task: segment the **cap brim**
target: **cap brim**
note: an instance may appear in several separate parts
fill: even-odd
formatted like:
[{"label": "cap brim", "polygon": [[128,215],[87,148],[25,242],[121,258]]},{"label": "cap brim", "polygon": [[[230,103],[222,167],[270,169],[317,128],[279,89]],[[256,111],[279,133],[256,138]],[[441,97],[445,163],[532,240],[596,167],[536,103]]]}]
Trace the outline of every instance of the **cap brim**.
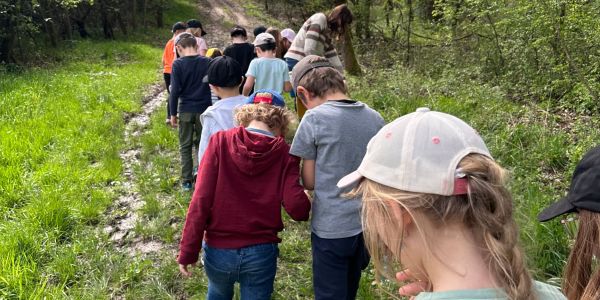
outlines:
[{"label": "cap brim", "polygon": [[564,214],[574,212],[576,211],[576,207],[571,204],[567,197],[566,197],[554,203],[542,211],[538,216],[538,220],[541,222],[547,221]]},{"label": "cap brim", "polygon": [[359,180],[363,178],[363,174],[362,176],[358,171],[355,171],[345,176],[338,181],[337,186],[339,188],[345,188],[357,183]]}]

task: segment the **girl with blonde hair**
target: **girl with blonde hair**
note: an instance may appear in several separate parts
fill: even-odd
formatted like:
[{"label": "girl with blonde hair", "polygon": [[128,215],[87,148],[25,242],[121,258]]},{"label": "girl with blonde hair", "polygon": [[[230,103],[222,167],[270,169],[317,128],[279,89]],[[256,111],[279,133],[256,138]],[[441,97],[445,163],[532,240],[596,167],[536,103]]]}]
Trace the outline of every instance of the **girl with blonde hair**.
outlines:
[{"label": "girl with blonde hair", "polygon": [[201,56],[206,56],[206,55],[208,48],[206,41],[202,37],[207,34],[203,29],[203,27],[200,21],[193,19],[191,19],[187,21],[187,31],[195,36],[198,47],[198,54]]},{"label": "girl with blonde hair", "polygon": [[369,143],[365,156],[358,170],[341,179],[338,185],[342,187],[358,183],[348,196],[361,196],[363,200],[362,217],[366,243],[378,273],[394,279],[394,272],[404,269],[411,270],[405,274],[409,280],[421,282],[424,289],[414,299],[565,299],[556,288],[533,280],[527,269],[523,252],[518,244],[518,229],[513,217],[513,202],[506,184],[506,172],[492,158],[484,142],[474,129],[456,117],[420,107],[416,112],[404,116],[383,127]]}]

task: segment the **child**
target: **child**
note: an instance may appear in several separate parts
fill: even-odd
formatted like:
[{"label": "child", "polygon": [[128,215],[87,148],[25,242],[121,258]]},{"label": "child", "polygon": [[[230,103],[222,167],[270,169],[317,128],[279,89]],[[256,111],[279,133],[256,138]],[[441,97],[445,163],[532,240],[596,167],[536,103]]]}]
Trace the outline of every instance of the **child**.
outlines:
[{"label": "child", "polygon": [[189,265],[196,263],[202,246],[204,268],[209,281],[206,299],[232,299],[235,281],[240,284],[241,299],[271,299],[277,266],[278,244],[281,240],[276,234],[283,229],[281,214],[282,206],[294,220],[303,221],[309,218],[310,203],[299,181],[299,160],[288,154],[289,148],[283,137],[293,116],[287,109],[266,103],[243,105],[236,112],[236,122],[242,126],[218,132],[212,136],[199,170],[202,180],[198,180],[188,211],[182,237],[178,259],[180,271],[185,277],[190,275]]},{"label": "child", "polygon": [[428,283],[426,291],[418,294],[414,299],[509,299],[513,300],[538,299],[548,300],[565,298],[555,287],[532,280],[524,260],[524,254],[518,243],[519,238],[517,225],[513,217],[513,202],[505,181],[506,173],[492,158],[484,142],[474,129],[457,117],[420,108],[415,112],[404,116],[383,127],[370,142],[366,154],[357,170],[340,180],[338,186],[343,187],[359,182],[348,197],[363,197],[362,217],[366,243],[377,271],[389,277],[394,277],[389,272],[399,265],[410,270],[409,276],[414,280]]},{"label": "child", "polygon": [[206,57],[213,58],[213,59],[215,58],[223,55],[220,49],[216,48],[209,48],[206,53]]},{"label": "child", "polygon": [[285,55],[291,46],[294,40],[296,35],[294,31],[290,28],[286,28],[281,31],[282,43],[281,41],[282,47],[282,54],[284,58],[286,56]]},{"label": "child", "polygon": [[[220,50],[221,49],[215,48],[209,48],[206,53],[206,57],[208,57],[213,59],[219,57],[223,55]],[[211,87],[211,103],[214,105],[220,99],[218,95],[216,94],[215,93],[213,89]]]},{"label": "child", "polygon": [[231,57],[224,56],[213,59],[209,65],[206,79],[215,95],[222,98],[210,107],[199,117],[202,124],[202,133],[199,146],[198,160],[200,162],[208,145],[209,138],[215,133],[222,130],[226,130],[234,127],[233,120],[233,109],[245,103],[246,98],[239,93],[239,86],[243,78],[240,65]]},{"label": "child", "polygon": [[[176,36],[184,32],[187,28],[187,24],[183,22],[178,22],[173,25],[172,30],[173,35],[171,39],[166,43],[163,53],[162,59],[163,71],[163,75],[167,91],[168,93],[170,88],[171,76],[172,64],[175,58],[174,51],[174,41]],[[167,114],[166,123],[170,124],[169,102],[167,99]]]},{"label": "child", "polygon": [[265,26],[261,25],[256,27],[255,27],[253,31],[253,34],[255,38],[260,34],[266,32],[267,30],[267,28]]},{"label": "child", "polygon": [[267,33],[260,33],[255,40],[254,44],[258,58],[252,61],[246,74],[247,79],[244,86],[243,93],[245,96],[249,95],[253,85],[255,90],[266,89],[270,89],[275,91],[280,94],[284,91],[289,92],[291,88],[289,73],[285,62],[275,57],[276,43],[274,37]]},{"label": "child", "polygon": [[[231,30],[230,35],[232,40],[232,44],[225,48],[224,55],[231,57],[237,61],[240,65],[242,69],[244,76],[248,70],[250,63],[255,57],[254,46],[247,42],[247,35],[246,31],[242,26],[237,25]],[[246,79],[244,78],[239,90],[242,94],[244,84]]]},{"label": "child", "polygon": [[195,36],[197,44],[197,53],[201,56],[206,56],[206,53],[208,49],[208,47],[205,40],[202,37],[207,34],[206,33],[203,29],[202,25],[199,21],[194,19],[191,19],[187,21],[187,25],[188,27],[187,31]]},{"label": "child", "polygon": [[573,246],[564,272],[562,289],[569,300],[584,299],[600,299],[600,270],[597,260],[600,256],[600,145],[588,151],[578,164],[573,175],[569,191],[567,196],[547,208],[539,214],[538,219],[543,222],[568,213],[576,213],[575,217],[563,219],[563,223],[569,229],[571,221],[578,221],[578,228]]},{"label": "child", "polygon": [[269,27],[266,32],[267,33],[271,34],[275,39],[276,47],[275,53],[275,57],[280,58],[278,59],[283,59],[283,55],[282,53],[283,47],[281,34],[279,30],[277,28],[273,27]]},{"label": "child", "polygon": [[362,271],[368,265],[369,259],[364,244],[360,219],[360,199],[346,199],[341,196],[345,191],[337,188],[336,183],[344,175],[355,169],[364,155],[369,141],[384,124],[382,117],[375,111],[363,103],[352,100],[348,97],[342,74],[333,67],[324,57],[308,56],[297,64],[292,73],[298,97],[309,110],[300,123],[292,144],[290,153],[303,159],[302,176],[304,188],[314,191],[313,209],[311,223],[312,230],[313,280],[315,299],[355,299]]},{"label": "child", "polygon": [[211,104],[211,99],[210,90],[208,83],[204,83],[203,79],[207,72],[210,59],[198,55],[197,50],[196,39],[192,34],[186,33],[182,33],[177,38],[175,44],[178,52],[182,56],[173,62],[170,104],[171,126],[178,127],[177,113],[179,113],[179,138],[182,169],[181,173],[182,187],[185,191],[191,190],[193,178],[193,168],[192,145],[198,145],[200,138],[201,129],[200,116]]}]

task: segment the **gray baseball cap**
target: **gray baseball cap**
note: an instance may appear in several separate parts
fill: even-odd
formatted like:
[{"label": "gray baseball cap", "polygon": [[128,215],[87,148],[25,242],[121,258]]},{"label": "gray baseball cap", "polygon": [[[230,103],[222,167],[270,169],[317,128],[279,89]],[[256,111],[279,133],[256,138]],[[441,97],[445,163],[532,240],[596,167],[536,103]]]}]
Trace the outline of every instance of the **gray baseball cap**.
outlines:
[{"label": "gray baseball cap", "polygon": [[258,46],[267,44],[276,43],[276,41],[273,35],[270,34],[265,32],[266,33],[262,33],[257,36],[256,37],[253,44],[254,46]]},{"label": "gray baseball cap", "polygon": [[338,187],[344,187],[354,184],[364,177],[389,187],[411,192],[444,195],[453,195],[466,194],[468,182],[457,168],[461,160],[466,156],[473,153],[481,154],[492,158],[484,142],[478,133],[465,122],[451,115],[433,111],[427,108],[418,108],[415,112],[408,114],[397,119],[382,128],[369,142],[366,154],[357,170],[341,179],[338,183]]}]

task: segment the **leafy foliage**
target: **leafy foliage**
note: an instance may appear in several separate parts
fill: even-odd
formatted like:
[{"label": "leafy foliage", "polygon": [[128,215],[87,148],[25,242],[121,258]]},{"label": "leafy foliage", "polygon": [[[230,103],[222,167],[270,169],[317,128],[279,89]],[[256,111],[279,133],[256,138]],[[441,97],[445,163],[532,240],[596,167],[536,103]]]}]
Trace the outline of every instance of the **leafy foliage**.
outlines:
[{"label": "leafy foliage", "polygon": [[[518,101],[537,102],[549,101],[555,109],[564,108],[585,113],[600,111],[599,99],[600,81],[600,51],[597,46],[600,40],[600,1],[521,1],[507,0],[497,1],[475,0],[388,0],[376,2],[369,6],[367,0],[357,0],[353,10],[367,10],[371,16],[371,22],[366,25],[376,32],[374,39],[363,39],[364,49],[373,50],[367,46],[377,42],[385,44],[386,54],[393,50],[401,55],[392,58],[391,62],[402,61],[422,74],[439,78],[451,73],[501,88],[508,98]],[[369,15],[361,11],[358,16]],[[357,33],[365,29],[356,27]]]},{"label": "leafy foliage", "polygon": [[107,39],[115,38],[117,27],[121,34],[126,35],[140,25],[146,29],[151,17],[156,26],[163,27],[163,12],[167,6],[167,1],[163,0],[0,0],[0,63],[22,63],[26,60],[32,58],[31,52],[39,51],[42,45],[57,46],[61,40],[70,40],[74,38],[74,31],[81,39],[100,34]]}]

